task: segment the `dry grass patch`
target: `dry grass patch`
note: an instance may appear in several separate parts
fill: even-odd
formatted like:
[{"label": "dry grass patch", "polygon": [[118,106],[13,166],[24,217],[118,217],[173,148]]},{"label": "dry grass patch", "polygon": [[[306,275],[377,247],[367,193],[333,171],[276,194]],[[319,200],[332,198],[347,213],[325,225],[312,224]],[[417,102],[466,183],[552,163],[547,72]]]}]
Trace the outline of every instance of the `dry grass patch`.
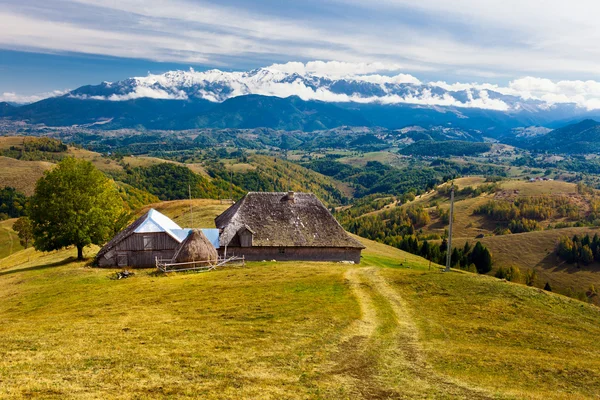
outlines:
[{"label": "dry grass patch", "polygon": [[327,373],[335,346],[344,328],[358,317],[358,307],[343,279],[344,267],[338,264],[318,263],[253,263],[250,268],[221,270],[212,273],[157,276],[147,271],[136,271],[136,277],[119,281],[108,279],[112,271],[86,268],[85,264],[73,262],[74,251],[64,251],[0,272],[0,294],[4,300],[0,306],[0,333],[5,339],[0,350],[0,397],[91,398],[173,397],[180,398],[271,398],[344,397],[344,387]]},{"label": "dry grass patch", "polygon": [[122,172],[123,169],[119,163],[114,160],[104,157],[103,158],[101,154],[87,150],[73,147],[69,147],[67,151],[67,155],[80,159],[86,160],[90,162],[97,168],[103,172],[108,173]]},{"label": "dry grass patch", "polygon": [[9,220],[0,221],[0,259],[6,257],[23,249],[21,245],[17,233],[11,228],[16,220],[17,219],[7,219]]},{"label": "dry grass patch", "polygon": [[[491,236],[479,239],[492,253],[495,268],[515,266],[520,268],[522,275],[529,270],[535,270],[537,275],[535,286],[544,287],[545,283],[549,282],[554,291],[572,295],[581,294],[587,291],[591,286],[600,287],[600,265],[595,263],[588,266],[573,264],[568,264],[558,258],[554,253],[556,244],[560,237],[565,236],[571,237],[576,234],[580,235],[600,233],[599,229],[585,228],[567,228],[561,229],[500,236]],[[454,243],[458,246],[462,246],[466,239],[456,239]],[[594,296],[590,299],[596,304],[600,304],[599,296]]]},{"label": "dry grass patch", "polygon": [[0,156],[0,187],[11,186],[30,197],[33,194],[36,182],[41,176],[42,178],[44,172],[50,169],[55,165],[51,163],[43,161],[23,161],[11,158]]},{"label": "dry grass patch", "polygon": [[466,273],[430,273],[387,269],[380,271],[407,302],[420,331],[420,341],[428,361],[439,371],[456,380],[515,398],[538,399],[577,399],[594,398],[600,391],[600,344],[596,339],[600,334],[600,311],[597,307],[537,289],[504,282],[494,278]]}]

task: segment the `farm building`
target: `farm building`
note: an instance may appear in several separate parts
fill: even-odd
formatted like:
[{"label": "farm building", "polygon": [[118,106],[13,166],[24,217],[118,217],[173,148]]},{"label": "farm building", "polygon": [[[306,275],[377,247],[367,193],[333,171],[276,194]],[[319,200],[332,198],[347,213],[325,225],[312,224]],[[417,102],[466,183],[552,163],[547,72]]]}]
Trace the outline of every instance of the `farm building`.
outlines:
[{"label": "farm building", "polygon": [[[155,210],[151,209],[118,234],[100,250],[96,257],[97,265],[101,267],[154,267],[156,263],[156,258],[168,260],[172,259],[178,250],[180,254],[186,254],[190,252],[188,235],[198,237],[197,233],[192,235],[192,229],[183,229],[168,217]],[[218,229],[202,229],[203,236],[207,238],[214,247],[218,247]],[[185,248],[180,250],[181,244],[185,244]]]},{"label": "farm building", "polygon": [[277,260],[281,261],[292,260],[317,261],[352,261],[359,264],[363,245],[348,234],[315,195],[311,193],[278,192],[274,193],[251,192],[215,219],[216,226],[220,231],[218,251],[220,255],[244,256],[246,260]]}]

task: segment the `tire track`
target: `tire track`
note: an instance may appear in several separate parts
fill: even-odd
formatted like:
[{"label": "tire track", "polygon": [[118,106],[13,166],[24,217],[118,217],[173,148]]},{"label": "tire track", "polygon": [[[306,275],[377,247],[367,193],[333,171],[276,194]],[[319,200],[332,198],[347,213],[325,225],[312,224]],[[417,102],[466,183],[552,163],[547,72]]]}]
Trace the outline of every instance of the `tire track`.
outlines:
[{"label": "tire track", "polygon": [[[418,329],[410,313],[410,308],[406,302],[388,283],[379,273],[375,267],[349,269],[344,275],[361,307],[361,318],[350,326],[344,336],[339,349],[339,355],[336,361],[338,366],[333,373],[350,375],[356,394],[365,399],[388,398],[442,398],[465,399],[489,399],[496,398],[483,391],[452,380],[439,374],[427,363],[420,346]],[[378,313],[376,297],[392,310],[394,322],[393,332],[387,337],[377,329],[386,323]]]}]

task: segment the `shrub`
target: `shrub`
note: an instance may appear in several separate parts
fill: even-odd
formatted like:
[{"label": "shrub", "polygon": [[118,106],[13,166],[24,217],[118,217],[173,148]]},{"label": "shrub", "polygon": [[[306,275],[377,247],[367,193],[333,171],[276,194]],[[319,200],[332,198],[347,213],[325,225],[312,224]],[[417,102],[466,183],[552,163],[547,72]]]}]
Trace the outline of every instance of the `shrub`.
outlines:
[{"label": "shrub", "polygon": [[528,286],[534,286],[536,278],[537,278],[537,274],[535,270],[531,269],[532,270],[528,270],[525,275],[525,284]]},{"label": "shrub", "polygon": [[495,277],[499,278],[500,279],[505,279],[508,281],[515,282],[519,280],[520,276],[520,271],[518,267],[514,266],[511,266],[507,268],[500,267],[496,272]]}]

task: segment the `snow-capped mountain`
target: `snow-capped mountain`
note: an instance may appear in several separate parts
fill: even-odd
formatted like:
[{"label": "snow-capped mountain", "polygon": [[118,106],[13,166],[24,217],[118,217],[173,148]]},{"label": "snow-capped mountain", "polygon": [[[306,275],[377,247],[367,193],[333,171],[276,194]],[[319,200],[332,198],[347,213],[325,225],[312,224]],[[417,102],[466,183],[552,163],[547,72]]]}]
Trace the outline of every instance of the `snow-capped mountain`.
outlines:
[{"label": "snow-capped mountain", "polygon": [[488,84],[470,84],[437,82],[423,83],[413,76],[404,74],[384,75],[373,73],[325,73],[283,64],[257,69],[248,72],[206,71],[176,71],[131,78],[118,82],[84,86],[65,94],[18,107],[7,107],[0,111],[0,116],[9,120],[54,126],[91,125],[98,129],[135,128],[158,129],[231,128],[265,128],[312,131],[347,126],[379,127],[396,130],[411,125],[478,131],[481,137],[496,138],[507,134],[514,136],[513,128],[534,126],[555,127],[586,118],[598,118],[600,111],[562,96],[560,104],[515,84],[504,87]]},{"label": "snow-capped mountain", "polygon": [[160,75],[150,74],[145,77],[136,77],[113,83],[107,82],[94,86],[85,86],[70,92],[68,96],[81,99],[89,99],[119,101],[141,98],[170,99],[180,100],[201,99],[219,103],[231,98],[251,94],[280,97],[297,96],[306,101],[313,100],[338,103],[383,104],[409,104],[427,106],[474,108],[511,112],[527,110],[547,109],[550,105],[538,100],[525,100],[517,96],[497,92],[474,84],[461,90],[452,91],[434,83],[424,84],[413,76],[402,74],[387,76],[375,74],[349,75],[339,77],[283,71],[273,67],[267,67],[245,72],[226,72],[218,70],[199,72],[193,70],[185,71],[171,71]]}]

